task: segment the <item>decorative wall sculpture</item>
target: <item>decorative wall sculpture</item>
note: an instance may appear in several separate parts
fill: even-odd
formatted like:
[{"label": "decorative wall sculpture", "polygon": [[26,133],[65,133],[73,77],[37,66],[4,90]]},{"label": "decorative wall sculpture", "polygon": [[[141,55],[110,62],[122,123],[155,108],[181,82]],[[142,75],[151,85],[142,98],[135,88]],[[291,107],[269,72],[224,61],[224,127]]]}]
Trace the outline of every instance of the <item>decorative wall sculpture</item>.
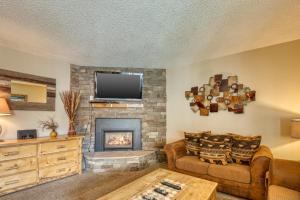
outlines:
[{"label": "decorative wall sculpture", "polygon": [[246,87],[242,84],[238,82],[238,76],[229,76],[223,79],[223,74],[218,74],[209,78],[209,83],[205,84],[201,87],[192,87],[190,91],[185,91],[185,96],[187,100],[191,100],[190,105],[191,109],[195,113],[199,111],[201,116],[208,116],[210,112],[217,112],[221,110],[227,110],[236,114],[244,113],[244,107],[250,102],[255,101],[256,91],[252,90],[248,87]]}]

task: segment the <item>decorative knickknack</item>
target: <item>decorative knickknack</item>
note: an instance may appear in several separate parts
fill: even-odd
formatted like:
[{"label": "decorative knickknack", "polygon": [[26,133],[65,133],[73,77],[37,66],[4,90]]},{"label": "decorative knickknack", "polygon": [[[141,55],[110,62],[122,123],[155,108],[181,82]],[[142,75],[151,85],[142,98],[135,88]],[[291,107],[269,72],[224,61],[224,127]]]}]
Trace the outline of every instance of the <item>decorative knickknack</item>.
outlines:
[{"label": "decorative knickknack", "polygon": [[44,121],[40,121],[40,125],[43,130],[46,129],[51,130],[50,135],[51,138],[55,138],[57,137],[57,133],[56,129],[58,128],[58,123],[53,120],[55,119],[51,118],[48,120]]},{"label": "decorative knickknack", "polygon": [[76,114],[80,101],[80,92],[74,91],[64,91],[59,94],[64,105],[64,107],[69,119],[69,126],[68,135],[76,135],[75,126],[75,122]]},{"label": "decorative knickknack", "polygon": [[190,91],[185,91],[185,96],[189,101],[192,97],[190,104],[191,109],[195,112],[200,111],[200,116],[208,116],[210,112],[217,112],[220,110],[227,110],[234,113],[239,114],[244,113],[244,108],[250,101],[255,101],[256,91],[251,90],[249,87],[244,87],[244,85],[238,82],[238,76],[229,76],[224,80],[222,74],[218,74],[209,78],[209,83],[205,84],[201,87],[192,87]]}]

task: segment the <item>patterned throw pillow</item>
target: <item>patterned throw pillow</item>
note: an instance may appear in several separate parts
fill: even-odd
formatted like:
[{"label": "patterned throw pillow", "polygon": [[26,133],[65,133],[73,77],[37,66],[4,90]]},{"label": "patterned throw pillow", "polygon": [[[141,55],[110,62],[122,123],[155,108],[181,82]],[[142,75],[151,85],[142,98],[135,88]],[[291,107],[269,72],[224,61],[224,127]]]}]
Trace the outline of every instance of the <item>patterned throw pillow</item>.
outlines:
[{"label": "patterned throw pillow", "polygon": [[200,160],[203,161],[213,164],[219,164],[226,165],[230,160],[231,145],[230,142],[220,141],[214,141],[201,139],[200,146],[201,147],[200,154]]},{"label": "patterned throw pillow", "polygon": [[186,150],[188,155],[199,155],[200,149],[200,139],[204,136],[206,136],[210,134],[210,131],[202,131],[204,132],[192,133],[186,132],[184,133],[185,137],[185,142]]},{"label": "patterned throw pillow", "polygon": [[[206,131],[208,132],[202,132],[200,140],[203,139],[208,140],[208,138],[212,135],[211,131]],[[199,140],[199,142],[200,142],[200,141]]]},{"label": "patterned throw pillow", "polygon": [[204,139],[215,142],[222,142],[231,143],[232,138],[233,136],[228,134],[224,134],[216,135],[218,134],[214,134],[210,135],[206,138],[201,137]]},{"label": "patterned throw pillow", "polygon": [[232,136],[230,135],[225,134],[221,135],[214,135],[210,134],[212,135],[205,135],[208,137],[202,137],[200,140],[200,160],[205,161],[210,163],[221,164],[225,165],[229,162],[232,162],[230,155],[231,149],[231,144]]},{"label": "patterned throw pillow", "polygon": [[232,150],[231,155],[233,162],[240,164],[250,164],[251,161],[253,156],[258,149],[260,145],[261,141],[261,136],[257,136],[249,137],[237,135],[233,135],[232,142]]}]

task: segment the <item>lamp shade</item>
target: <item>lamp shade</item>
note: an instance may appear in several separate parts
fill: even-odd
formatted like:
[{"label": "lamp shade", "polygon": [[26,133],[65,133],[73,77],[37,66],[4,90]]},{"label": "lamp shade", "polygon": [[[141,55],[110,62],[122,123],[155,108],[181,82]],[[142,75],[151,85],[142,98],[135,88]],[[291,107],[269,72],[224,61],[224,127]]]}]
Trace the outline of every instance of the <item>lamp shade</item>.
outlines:
[{"label": "lamp shade", "polygon": [[11,115],[10,109],[6,100],[4,97],[0,97],[0,116],[7,115]]},{"label": "lamp shade", "polygon": [[298,138],[300,138],[300,119],[293,119],[291,122],[291,137]]}]

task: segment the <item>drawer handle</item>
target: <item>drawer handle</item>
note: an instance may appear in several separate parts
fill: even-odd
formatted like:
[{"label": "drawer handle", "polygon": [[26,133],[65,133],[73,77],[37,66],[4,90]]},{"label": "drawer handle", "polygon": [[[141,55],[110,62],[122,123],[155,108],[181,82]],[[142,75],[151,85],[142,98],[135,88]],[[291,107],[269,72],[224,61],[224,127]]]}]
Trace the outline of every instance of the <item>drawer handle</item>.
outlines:
[{"label": "drawer handle", "polygon": [[21,152],[17,151],[12,151],[14,152],[7,152],[2,155],[6,156],[14,156],[19,154]]},{"label": "drawer handle", "polygon": [[61,157],[57,158],[58,161],[62,161],[66,160],[66,157]]},{"label": "drawer handle", "polygon": [[64,145],[57,145],[57,149],[62,149],[67,147]]},{"label": "drawer handle", "polygon": [[8,168],[5,170],[8,171],[18,169],[19,167],[16,163],[15,165]]},{"label": "drawer handle", "polygon": [[15,184],[20,182],[20,180],[13,180],[5,182],[5,185],[10,185]]},{"label": "drawer handle", "polygon": [[62,169],[58,169],[56,172],[58,173],[63,172],[67,169],[63,168]]}]

